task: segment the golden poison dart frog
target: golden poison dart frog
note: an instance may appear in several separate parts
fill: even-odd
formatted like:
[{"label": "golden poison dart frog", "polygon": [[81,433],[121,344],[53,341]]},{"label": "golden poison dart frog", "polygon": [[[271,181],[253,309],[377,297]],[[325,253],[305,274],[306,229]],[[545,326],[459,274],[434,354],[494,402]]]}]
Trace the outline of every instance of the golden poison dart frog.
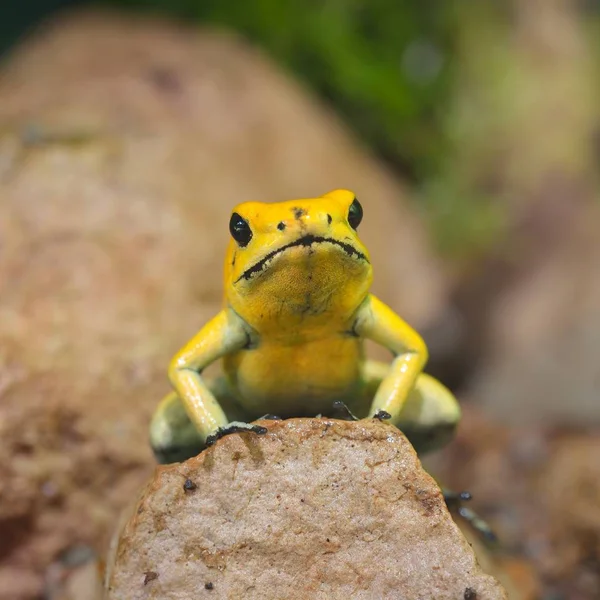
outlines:
[{"label": "golden poison dart frog", "polygon": [[[341,407],[358,418],[381,416],[402,430],[419,453],[438,448],[450,440],[461,413],[454,395],[438,381],[423,372],[429,354],[420,335],[371,292],[372,266],[368,252],[356,233],[364,213],[359,202],[351,191],[337,190],[318,198],[271,203],[247,202],[235,207],[229,225],[231,238],[224,263],[224,308],[171,360],[168,377],[174,389],[160,404],[151,422],[151,445],[160,463],[186,459],[227,433],[248,430],[260,435],[266,428],[248,423],[269,414],[281,418],[331,416]],[[393,361],[387,364],[366,359],[363,346],[368,338],[392,351]],[[208,382],[202,370],[221,358],[224,374]]]}]

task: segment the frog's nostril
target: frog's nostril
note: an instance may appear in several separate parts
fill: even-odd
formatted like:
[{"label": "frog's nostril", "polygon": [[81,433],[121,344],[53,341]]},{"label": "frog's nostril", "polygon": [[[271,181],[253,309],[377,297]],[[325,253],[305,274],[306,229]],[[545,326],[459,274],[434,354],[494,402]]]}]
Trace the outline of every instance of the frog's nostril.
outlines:
[{"label": "frog's nostril", "polygon": [[332,218],[330,214],[327,214],[327,221],[330,226],[332,222]]},{"label": "frog's nostril", "polygon": [[299,220],[308,213],[303,208],[295,207],[291,209],[293,213],[296,220]]},{"label": "frog's nostril", "polygon": [[286,226],[286,224],[282,221],[280,222],[279,222],[277,226],[278,230],[283,231],[285,230]]}]

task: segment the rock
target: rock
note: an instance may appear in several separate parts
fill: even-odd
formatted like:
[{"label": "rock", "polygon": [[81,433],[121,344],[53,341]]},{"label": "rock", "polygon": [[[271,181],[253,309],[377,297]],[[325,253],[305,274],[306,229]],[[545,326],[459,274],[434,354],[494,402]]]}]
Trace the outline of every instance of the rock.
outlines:
[{"label": "rock", "polygon": [[52,22],[5,59],[0,76],[0,457],[0,582],[15,572],[31,574],[22,598],[38,597],[46,567],[73,544],[90,544],[99,552],[116,516],[154,466],[146,438],[151,413],[167,389],[166,368],[169,358],[221,305],[221,263],[228,238],[228,215],[233,204],[249,198],[271,200],[319,194],[338,186],[355,188],[365,207],[363,235],[372,252],[379,294],[415,324],[425,323],[443,302],[445,283],[428,249],[424,231],[415,214],[406,206],[404,188],[357,144],[335,117],[249,45],[228,35],[172,25],[155,20],[96,13],[81,13]]},{"label": "rock", "polygon": [[455,600],[466,598],[485,600],[508,597],[496,580],[482,572],[472,550],[449,515],[439,488],[422,468],[411,445],[396,428],[375,420],[357,423],[320,419],[296,419],[276,422],[262,421],[269,429],[267,436],[230,435],[188,462],[157,468],[117,541],[109,570],[109,599],[176,598],[336,598],[375,598]]},{"label": "rock", "polygon": [[489,522],[499,538],[499,552],[486,557],[473,535],[468,536],[485,571],[496,576],[505,586],[511,599],[526,600],[555,597],[596,600],[600,584],[600,430],[578,431],[572,428],[545,428],[538,425],[525,425],[517,429],[492,421],[479,410],[466,404],[456,439],[440,454],[428,458],[424,464],[452,489],[467,489],[474,495],[470,506]]}]

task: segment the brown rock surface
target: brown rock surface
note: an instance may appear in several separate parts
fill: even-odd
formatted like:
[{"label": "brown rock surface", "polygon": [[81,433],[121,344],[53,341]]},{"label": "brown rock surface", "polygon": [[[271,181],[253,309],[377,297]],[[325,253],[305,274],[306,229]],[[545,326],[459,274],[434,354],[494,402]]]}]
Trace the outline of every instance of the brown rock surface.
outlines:
[{"label": "brown rock surface", "polygon": [[320,419],[296,419],[279,422],[263,422],[270,430],[266,436],[231,435],[186,463],[157,468],[119,538],[109,576],[110,600],[153,598],[285,598],[375,598],[455,600],[470,598],[485,600],[508,597],[497,582],[481,571],[471,548],[450,517],[439,488],[421,466],[410,444],[396,428],[375,420],[357,423]]},{"label": "brown rock surface", "polygon": [[[536,426],[509,427],[489,421],[481,412],[466,405],[456,440],[439,455],[426,459],[426,465],[452,489],[468,489],[473,495],[472,508],[484,517],[498,534],[501,554],[489,563],[486,558],[480,562],[487,572],[494,573],[506,586],[512,599],[512,586],[516,584],[519,591],[533,590],[533,595],[523,595],[524,600],[553,597],[569,600],[597,600],[600,584],[600,430],[583,431],[552,429]],[[474,539],[476,553],[480,556],[478,544]],[[495,571],[494,562],[501,568]]]},{"label": "brown rock surface", "polygon": [[437,311],[443,298],[444,283],[431,257],[419,222],[403,203],[403,188],[354,142],[339,122],[251,47],[229,36],[147,20],[89,13],[58,20],[34,36],[4,62],[0,76],[0,575],[0,598],[14,600],[40,597],[45,568],[73,544],[89,544],[99,550],[118,513],[154,465],[147,443],[147,425],[152,411],[167,388],[166,367],[169,358],[218,308],[221,296],[221,264],[227,239],[228,214],[233,204],[250,198],[273,200],[317,194],[338,186],[355,188],[365,205],[363,236],[374,258],[378,293],[414,323],[422,323]]}]

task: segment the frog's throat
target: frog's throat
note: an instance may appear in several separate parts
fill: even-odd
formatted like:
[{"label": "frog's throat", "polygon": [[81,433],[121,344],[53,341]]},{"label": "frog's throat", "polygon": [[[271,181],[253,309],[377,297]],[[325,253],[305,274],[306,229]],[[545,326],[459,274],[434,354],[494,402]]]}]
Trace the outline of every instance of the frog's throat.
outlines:
[{"label": "frog's throat", "polygon": [[315,243],[327,243],[335,245],[341,248],[351,257],[357,260],[361,260],[369,263],[368,259],[365,255],[350,244],[339,241],[335,239],[311,235],[306,235],[269,253],[259,261],[243,272],[235,282],[237,284],[241,279],[249,280],[255,275],[264,270],[272,259],[277,255],[292,247],[301,246],[310,246]]}]

